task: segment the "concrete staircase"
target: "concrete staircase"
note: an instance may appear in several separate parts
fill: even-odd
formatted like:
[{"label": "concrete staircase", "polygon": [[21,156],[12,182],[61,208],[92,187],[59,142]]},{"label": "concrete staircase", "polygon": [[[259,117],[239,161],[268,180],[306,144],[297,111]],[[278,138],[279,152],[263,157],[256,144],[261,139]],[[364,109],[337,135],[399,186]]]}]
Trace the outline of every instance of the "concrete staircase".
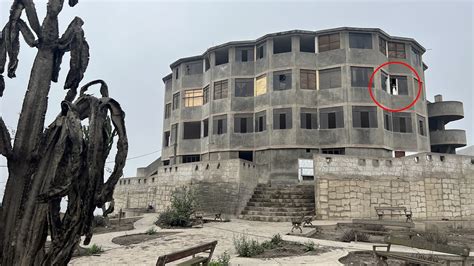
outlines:
[{"label": "concrete staircase", "polygon": [[255,189],[254,193],[239,217],[241,219],[257,221],[282,222],[287,222],[294,218],[298,218],[303,215],[310,216],[314,215],[315,211],[314,188],[314,184],[259,184]]}]

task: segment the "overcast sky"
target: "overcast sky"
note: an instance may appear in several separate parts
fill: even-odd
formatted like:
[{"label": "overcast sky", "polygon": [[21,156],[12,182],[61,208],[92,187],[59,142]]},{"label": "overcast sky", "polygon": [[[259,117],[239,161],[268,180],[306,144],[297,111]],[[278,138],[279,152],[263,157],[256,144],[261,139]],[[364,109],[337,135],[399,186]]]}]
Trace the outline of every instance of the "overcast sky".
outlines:
[{"label": "overcast sky", "polygon": [[[473,108],[474,99],[473,86],[473,3],[449,1],[441,3],[395,1],[371,2],[265,2],[249,1],[229,3],[208,2],[116,1],[81,1],[74,9],[65,5],[60,17],[60,29],[62,33],[74,16],[79,16],[85,21],[84,30],[90,46],[91,58],[83,83],[98,78],[104,79],[109,85],[110,95],[120,102],[126,113],[126,123],[129,139],[129,158],[146,154],[150,155],[127,161],[125,176],[134,176],[137,167],[145,166],[158,157],[162,139],[161,132],[162,127],[164,87],[161,78],[170,73],[169,64],[179,58],[201,54],[209,47],[230,41],[255,39],[268,33],[295,29],[318,30],[343,26],[380,28],[391,35],[414,38],[428,50],[422,58],[429,68],[426,72],[427,99],[432,100],[434,95],[443,94],[445,100],[464,100],[465,119],[449,124],[448,128],[459,128],[467,130],[469,146],[474,143]],[[6,91],[0,101],[0,114],[9,127],[15,129],[36,49],[28,48],[22,39],[17,79],[6,79]],[[48,114],[46,119],[48,125],[58,112],[65,93],[62,89],[69,66],[69,58],[63,58],[60,83],[52,84]],[[0,0],[0,25],[4,26],[8,17],[11,1]],[[44,16],[46,5],[45,1],[35,1],[41,22]],[[6,178],[5,168],[0,168],[0,197],[2,196]],[[2,157],[0,165],[6,165]]]}]

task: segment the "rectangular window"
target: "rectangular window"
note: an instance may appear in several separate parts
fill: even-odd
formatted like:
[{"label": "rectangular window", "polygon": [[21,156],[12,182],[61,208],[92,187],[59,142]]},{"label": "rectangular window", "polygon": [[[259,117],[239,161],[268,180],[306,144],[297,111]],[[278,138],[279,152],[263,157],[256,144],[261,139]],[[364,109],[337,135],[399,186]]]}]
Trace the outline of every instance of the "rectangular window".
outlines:
[{"label": "rectangular window", "polygon": [[203,104],[203,89],[194,89],[192,90],[186,90],[184,96],[184,106],[187,107],[191,107],[202,106]]},{"label": "rectangular window", "polygon": [[239,62],[249,62],[254,61],[254,51],[253,47],[240,47],[236,48],[236,61]]},{"label": "rectangular window", "polygon": [[305,36],[300,36],[300,52],[316,53],[315,52],[315,37],[310,35],[303,35]]},{"label": "rectangular window", "polygon": [[207,137],[209,132],[209,121],[210,120],[206,119],[204,120],[203,121],[203,137]]},{"label": "rectangular window", "polygon": [[214,82],[214,100],[223,99],[223,98],[227,98],[228,90],[228,82],[227,80],[224,80],[220,81]]},{"label": "rectangular window", "polygon": [[203,88],[203,104],[207,104],[209,101],[209,85]]},{"label": "rectangular window", "polygon": [[366,49],[372,49],[372,34],[368,33],[349,33],[349,48]]},{"label": "rectangular window", "polygon": [[257,96],[265,94],[267,91],[267,78],[265,74],[256,78],[255,87],[255,96]]},{"label": "rectangular window", "polygon": [[227,48],[223,49],[222,49],[215,51],[215,64],[216,66],[228,63],[229,62],[229,58],[228,53],[229,52]]},{"label": "rectangular window", "polygon": [[318,52],[323,52],[338,49],[340,49],[340,36],[339,32],[334,34],[330,34],[322,35],[318,36]]},{"label": "rectangular window", "polygon": [[321,149],[321,153],[323,154],[327,154],[344,155],[345,153],[345,148],[328,148],[324,149]]},{"label": "rectangular window", "polygon": [[179,69],[178,66],[175,70],[175,79],[179,79]]},{"label": "rectangular window", "polygon": [[256,54],[256,58],[259,59],[263,59],[265,57],[266,51],[265,43],[262,44],[257,46],[256,51],[257,51]]},{"label": "rectangular window", "polygon": [[356,128],[376,128],[378,127],[377,118],[377,111],[376,107],[354,106],[352,107],[353,127]]},{"label": "rectangular window", "polygon": [[414,65],[416,66],[420,66],[422,65],[421,54],[416,50],[412,47],[411,49],[412,53],[412,60]]},{"label": "rectangular window", "polygon": [[196,61],[198,62],[193,62],[185,64],[185,75],[193,75],[202,74],[203,72],[203,62],[201,61]]},{"label": "rectangular window", "polygon": [[291,37],[278,37],[273,39],[273,53],[275,54],[291,52],[292,48],[291,41]]},{"label": "rectangular window", "polygon": [[385,130],[392,131],[392,119],[390,113],[389,113],[385,111],[384,112],[384,128]]},{"label": "rectangular window", "polygon": [[172,84],[171,79],[167,79],[169,80],[166,80],[165,85],[165,90],[167,90],[167,91],[172,89]]},{"label": "rectangular window", "polygon": [[388,93],[389,93],[393,95],[408,95],[408,88],[407,77],[403,76],[390,76],[390,85]]},{"label": "rectangular window", "polygon": [[380,37],[379,38],[379,51],[386,56],[387,54],[387,41],[384,39]]},{"label": "rectangular window", "polygon": [[238,97],[252,97],[254,94],[254,83],[253,79],[235,79],[235,96]]},{"label": "rectangular window", "polygon": [[[373,71],[373,68],[367,67],[351,67],[351,86],[354,87],[360,87],[367,88],[369,81],[371,75]],[[372,85],[373,87],[373,82]]]},{"label": "rectangular window", "polygon": [[173,110],[178,109],[179,109],[180,93],[178,93],[180,92],[176,93],[173,95],[172,108]]},{"label": "rectangular window", "polygon": [[209,55],[207,55],[204,60],[205,62],[205,71],[209,70],[210,68],[210,60]]},{"label": "rectangular window", "polygon": [[169,118],[171,114],[171,103],[167,103],[165,107],[165,119]]},{"label": "rectangular window", "polygon": [[387,88],[388,78],[389,76],[385,72],[381,71],[381,88],[383,91],[387,91],[388,93]]},{"label": "rectangular window", "polygon": [[388,57],[391,58],[406,58],[405,45],[404,43],[390,42],[388,42]]},{"label": "rectangular window", "polygon": [[307,70],[301,69],[300,72],[300,88],[303,89],[316,90],[316,70]]},{"label": "rectangular window", "polygon": [[237,133],[252,133],[253,131],[253,115],[251,114],[236,114],[234,117],[234,132]]},{"label": "rectangular window", "polygon": [[273,112],[273,129],[277,130],[280,129],[291,129],[292,127],[292,112],[291,108],[283,108],[279,109],[274,109]]},{"label": "rectangular window", "polygon": [[418,115],[417,114],[418,126],[418,134],[423,136],[427,136],[426,125],[426,118],[422,116]]},{"label": "rectangular window", "polygon": [[326,129],[343,128],[344,126],[344,122],[343,107],[333,107],[329,108],[323,108],[319,110],[320,116],[319,120],[320,122],[320,129]]},{"label": "rectangular window", "polygon": [[222,115],[224,116],[217,116],[213,118],[213,134],[215,135],[226,134],[227,132],[227,119],[226,115]]},{"label": "rectangular window", "polygon": [[340,88],[341,86],[341,68],[333,68],[331,69],[319,70],[319,89],[323,89]]},{"label": "rectangular window", "polygon": [[176,144],[177,143],[178,135],[178,124],[176,123],[177,124],[173,124],[171,130],[171,135],[170,139],[172,144]]},{"label": "rectangular window", "polygon": [[183,155],[182,158],[182,163],[187,163],[198,162],[202,159],[200,159],[200,155]]},{"label": "rectangular window", "polygon": [[170,146],[170,131],[165,131],[164,134],[164,143],[163,141],[164,147],[166,147]]},{"label": "rectangular window", "polygon": [[301,108],[300,119],[300,124],[301,128],[306,129],[317,129],[317,110],[315,109]]},{"label": "rectangular window", "polygon": [[392,114],[392,118],[393,132],[407,133],[411,133],[412,131],[411,118],[411,114],[409,113],[397,112],[399,113],[394,113]]},{"label": "rectangular window", "polygon": [[255,132],[261,132],[266,130],[266,111],[262,111],[260,112],[255,114]]},{"label": "rectangular window", "polygon": [[201,121],[194,121],[192,122],[184,122],[183,125],[183,139],[200,139],[201,133]]},{"label": "rectangular window", "polygon": [[275,91],[282,90],[286,90],[291,89],[292,85],[292,74],[291,70],[284,71],[274,72],[273,75],[273,88]]}]

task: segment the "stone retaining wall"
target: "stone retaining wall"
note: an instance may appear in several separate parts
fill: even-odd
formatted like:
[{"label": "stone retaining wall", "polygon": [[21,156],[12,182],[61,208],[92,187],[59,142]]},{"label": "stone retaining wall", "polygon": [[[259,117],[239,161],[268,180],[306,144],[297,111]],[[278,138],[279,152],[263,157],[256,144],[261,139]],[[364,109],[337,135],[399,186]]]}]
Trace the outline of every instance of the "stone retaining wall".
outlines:
[{"label": "stone retaining wall", "polygon": [[377,158],[364,158],[339,155],[314,155],[315,179],[316,213],[319,218],[324,219],[364,218],[377,217],[373,206],[405,206],[413,211],[413,217],[420,219],[474,219],[474,157],[456,155],[429,153],[424,153],[400,158],[381,159]]},{"label": "stone retaining wall", "polygon": [[251,196],[257,184],[256,168],[253,163],[239,159],[217,161],[190,163],[159,167],[157,173],[148,177],[142,177],[122,178],[114,191],[115,205],[116,213],[122,208],[123,210],[133,208],[145,208],[149,205],[153,206],[158,213],[164,210],[170,205],[171,193],[177,188],[183,186],[190,186],[196,190],[201,210],[208,213],[220,212],[232,215],[237,215],[244,207]]}]

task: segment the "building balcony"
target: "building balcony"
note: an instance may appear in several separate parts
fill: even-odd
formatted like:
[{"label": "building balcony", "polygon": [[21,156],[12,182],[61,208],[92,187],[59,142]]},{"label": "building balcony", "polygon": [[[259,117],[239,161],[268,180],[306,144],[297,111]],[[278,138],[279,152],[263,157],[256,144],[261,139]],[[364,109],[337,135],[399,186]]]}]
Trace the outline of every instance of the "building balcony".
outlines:
[{"label": "building balcony", "polygon": [[443,130],[431,131],[430,134],[430,138],[431,146],[441,146],[448,145],[457,148],[461,147],[466,146],[467,142],[466,141],[466,134],[465,130],[455,129],[451,129],[447,130]]},{"label": "building balcony", "polygon": [[428,103],[428,115],[430,119],[437,118],[442,119],[445,123],[461,119],[464,117],[463,103],[458,101],[439,101],[441,102]]}]

